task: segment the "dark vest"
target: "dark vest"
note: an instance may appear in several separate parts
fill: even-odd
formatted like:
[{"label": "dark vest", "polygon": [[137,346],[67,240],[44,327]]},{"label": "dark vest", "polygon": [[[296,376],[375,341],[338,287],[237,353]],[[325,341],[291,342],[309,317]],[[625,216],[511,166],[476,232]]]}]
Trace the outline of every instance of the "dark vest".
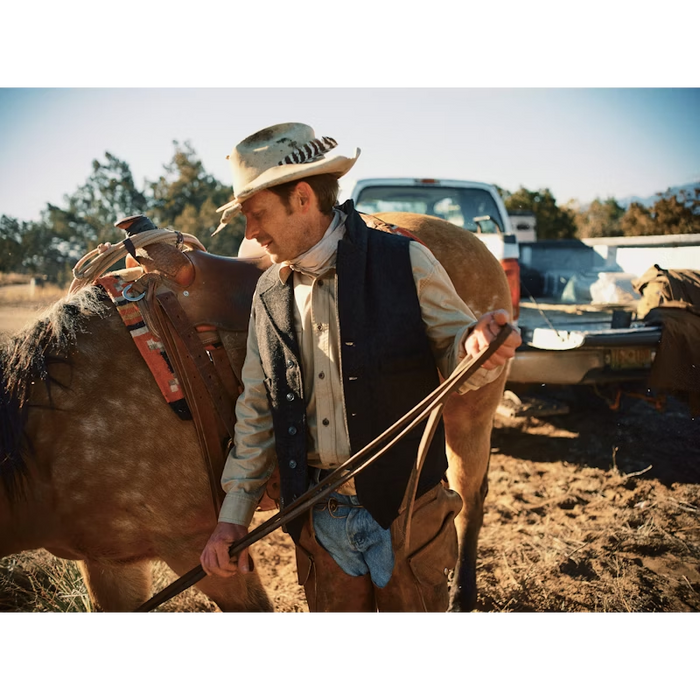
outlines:
[{"label": "dark vest", "polygon": [[[351,452],[356,453],[410,410],[439,384],[439,376],[423,324],[409,257],[409,239],[367,228],[349,200],[340,208],[347,214],[345,238],[339,242],[336,266],[338,280],[337,301],[340,329],[342,378]],[[279,265],[274,265],[261,276],[253,300],[256,318],[256,333],[273,420],[281,483],[282,505],[288,505],[308,489],[305,398],[293,318],[293,276],[284,285],[279,278]],[[396,517],[415,458],[424,424],[405,437],[384,456],[357,476],[355,482],[359,500],[382,527],[387,528]],[[447,468],[443,428],[440,424],[426,459],[418,488],[418,497],[440,482]],[[302,524],[302,517],[289,524],[288,532],[297,540]]]}]

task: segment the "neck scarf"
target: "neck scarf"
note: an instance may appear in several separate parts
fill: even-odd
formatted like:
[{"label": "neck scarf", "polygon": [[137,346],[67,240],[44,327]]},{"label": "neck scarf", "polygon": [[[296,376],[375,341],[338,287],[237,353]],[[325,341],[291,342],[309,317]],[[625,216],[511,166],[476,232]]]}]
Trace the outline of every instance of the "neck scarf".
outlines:
[{"label": "neck scarf", "polygon": [[335,264],[338,243],[343,237],[345,233],[345,224],[346,215],[338,210],[334,210],[333,219],[321,240],[315,246],[293,259],[283,264],[295,271],[315,277],[323,273]]}]

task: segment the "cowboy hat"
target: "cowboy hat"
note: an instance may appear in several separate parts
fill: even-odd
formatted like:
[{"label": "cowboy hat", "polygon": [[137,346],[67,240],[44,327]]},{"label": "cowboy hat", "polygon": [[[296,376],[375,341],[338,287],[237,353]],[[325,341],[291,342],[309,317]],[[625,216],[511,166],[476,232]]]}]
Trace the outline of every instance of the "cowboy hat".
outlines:
[{"label": "cowboy hat", "polygon": [[278,185],[316,175],[332,173],[340,177],[349,171],[360,155],[360,150],[356,148],[353,158],[340,155],[327,155],[338,143],[330,137],[316,137],[314,131],[310,126],[299,123],[283,123],[266,128],[248,137],[234,147],[228,158],[232,169],[234,198],[215,211],[223,212],[220,225],[213,235],[219,232],[240,210],[242,203],[260,191]]}]

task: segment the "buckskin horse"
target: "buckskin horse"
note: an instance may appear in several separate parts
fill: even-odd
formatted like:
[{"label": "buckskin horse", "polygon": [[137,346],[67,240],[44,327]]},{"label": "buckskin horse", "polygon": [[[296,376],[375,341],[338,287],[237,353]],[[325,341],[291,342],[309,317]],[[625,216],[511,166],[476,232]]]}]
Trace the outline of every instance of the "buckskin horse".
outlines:
[{"label": "buckskin horse", "polygon": [[[99,287],[91,285],[62,299],[28,330],[14,336],[0,351],[0,556],[42,547],[58,557],[77,560],[95,606],[108,611],[133,611],[150,596],[152,560],[162,560],[180,576],[194,567],[216,522],[209,477],[194,425],[175,415],[155,386],[153,378],[114,306]],[[467,611],[475,608],[477,540],[483,517],[493,417],[505,384],[505,371],[500,378],[478,390],[450,397],[444,412],[450,485],[462,495],[465,505],[457,521],[461,553],[452,586],[450,610]],[[497,308],[512,310],[508,285],[499,263],[472,233],[431,216],[392,213],[379,215],[384,222],[407,229],[428,246],[445,267],[458,293],[476,316]],[[224,611],[272,611],[272,606],[256,572],[225,579],[207,576],[196,585]],[[236,260],[247,281],[243,285],[237,275],[230,279],[229,299],[249,310],[254,281],[270,260],[240,257]],[[185,258],[193,253],[168,246]],[[154,245],[152,263],[159,267]]]}]

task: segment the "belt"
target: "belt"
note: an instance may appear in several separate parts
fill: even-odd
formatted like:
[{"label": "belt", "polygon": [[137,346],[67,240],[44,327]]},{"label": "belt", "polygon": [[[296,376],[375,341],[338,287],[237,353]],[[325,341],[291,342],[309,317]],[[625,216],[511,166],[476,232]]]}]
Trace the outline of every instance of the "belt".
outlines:
[{"label": "belt", "polygon": [[331,515],[334,515],[339,508],[347,507],[350,508],[364,508],[361,504],[344,503],[339,501],[334,497],[331,497],[325,502],[316,503],[313,507],[315,511],[323,511],[327,509]]}]

